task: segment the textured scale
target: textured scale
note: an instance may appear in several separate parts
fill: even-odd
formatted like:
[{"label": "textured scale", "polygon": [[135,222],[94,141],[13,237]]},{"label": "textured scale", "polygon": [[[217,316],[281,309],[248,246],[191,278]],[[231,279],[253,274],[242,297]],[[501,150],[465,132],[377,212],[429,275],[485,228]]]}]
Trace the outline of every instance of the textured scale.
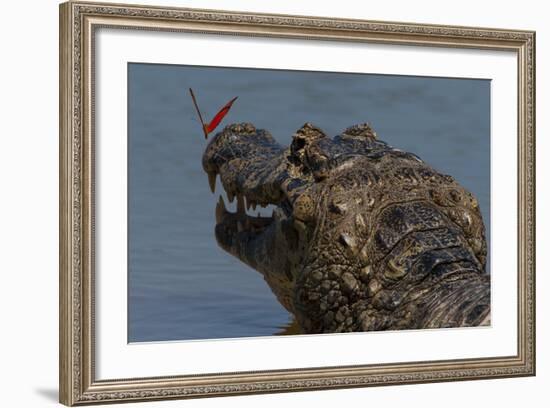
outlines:
[{"label": "textured scale", "polygon": [[[307,124],[297,131],[288,149],[280,148],[265,131],[255,131],[242,146],[235,139],[230,151],[237,156],[228,162],[237,167],[221,176],[255,199],[265,197],[265,201],[289,210],[285,222],[296,235],[293,239],[288,232],[273,233],[271,248],[281,249],[281,257],[288,257],[288,263],[278,262],[258,268],[278,298],[295,317],[304,332],[331,332],[460,326],[477,325],[486,322],[490,308],[490,278],[485,272],[487,249],[480,210],[476,199],[450,176],[438,172],[413,154],[396,149],[377,139],[376,133],[367,125],[358,125],[347,129],[339,136],[330,139],[318,128]],[[219,140],[205,155],[205,169],[225,152]],[[227,127],[224,133],[234,135],[235,128]],[[246,249],[253,258],[255,249]]]}]

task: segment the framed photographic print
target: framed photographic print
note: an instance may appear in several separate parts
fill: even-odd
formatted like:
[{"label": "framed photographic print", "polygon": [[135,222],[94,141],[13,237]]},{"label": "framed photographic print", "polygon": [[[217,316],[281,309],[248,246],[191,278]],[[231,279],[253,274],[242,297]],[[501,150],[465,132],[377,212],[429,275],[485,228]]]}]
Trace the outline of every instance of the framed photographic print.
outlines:
[{"label": "framed photographic print", "polygon": [[431,25],[68,1],[60,6],[60,401],[66,405],[337,388],[535,375],[535,163],[535,32],[528,31]]}]

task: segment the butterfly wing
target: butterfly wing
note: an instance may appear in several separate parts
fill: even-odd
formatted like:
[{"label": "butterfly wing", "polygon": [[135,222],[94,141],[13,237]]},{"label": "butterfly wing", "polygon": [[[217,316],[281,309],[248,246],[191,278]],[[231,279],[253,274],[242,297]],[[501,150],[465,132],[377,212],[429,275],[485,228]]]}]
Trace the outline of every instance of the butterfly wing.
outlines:
[{"label": "butterfly wing", "polygon": [[232,105],[238,97],[234,97],[234,98],[230,100],[227,104],[222,107],[219,111],[213,118],[208,125],[205,125],[205,132],[210,133],[216,128],[226,115],[230,109]]}]

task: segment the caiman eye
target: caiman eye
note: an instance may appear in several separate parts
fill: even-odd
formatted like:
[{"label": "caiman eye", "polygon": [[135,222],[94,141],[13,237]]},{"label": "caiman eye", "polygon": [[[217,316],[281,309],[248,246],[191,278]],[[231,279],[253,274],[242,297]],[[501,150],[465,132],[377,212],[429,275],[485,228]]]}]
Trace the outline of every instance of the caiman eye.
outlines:
[{"label": "caiman eye", "polygon": [[304,148],[306,143],[305,139],[296,137],[298,138],[295,138],[293,143],[292,146],[294,151],[296,151],[300,150]]}]

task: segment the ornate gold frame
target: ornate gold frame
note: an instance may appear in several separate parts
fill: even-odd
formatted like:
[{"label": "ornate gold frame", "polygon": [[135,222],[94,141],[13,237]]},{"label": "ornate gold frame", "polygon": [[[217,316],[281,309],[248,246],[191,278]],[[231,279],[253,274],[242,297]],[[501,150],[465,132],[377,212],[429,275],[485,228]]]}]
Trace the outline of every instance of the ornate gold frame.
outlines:
[{"label": "ornate gold frame", "polygon": [[[526,31],[337,19],[190,9],[166,8],[143,6],[68,2],[60,6],[60,401],[66,405],[275,392],[519,376],[535,375],[535,32]],[[519,205],[518,252],[518,349],[516,355],[490,358],[358,366],[331,367],[225,374],[103,380],[96,380],[94,374],[94,238],[93,234],[94,192],[93,53],[95,28],[107,27],[210,33],[237,35],[405,44],[514,51],[518,55],[518,201]]]}]

